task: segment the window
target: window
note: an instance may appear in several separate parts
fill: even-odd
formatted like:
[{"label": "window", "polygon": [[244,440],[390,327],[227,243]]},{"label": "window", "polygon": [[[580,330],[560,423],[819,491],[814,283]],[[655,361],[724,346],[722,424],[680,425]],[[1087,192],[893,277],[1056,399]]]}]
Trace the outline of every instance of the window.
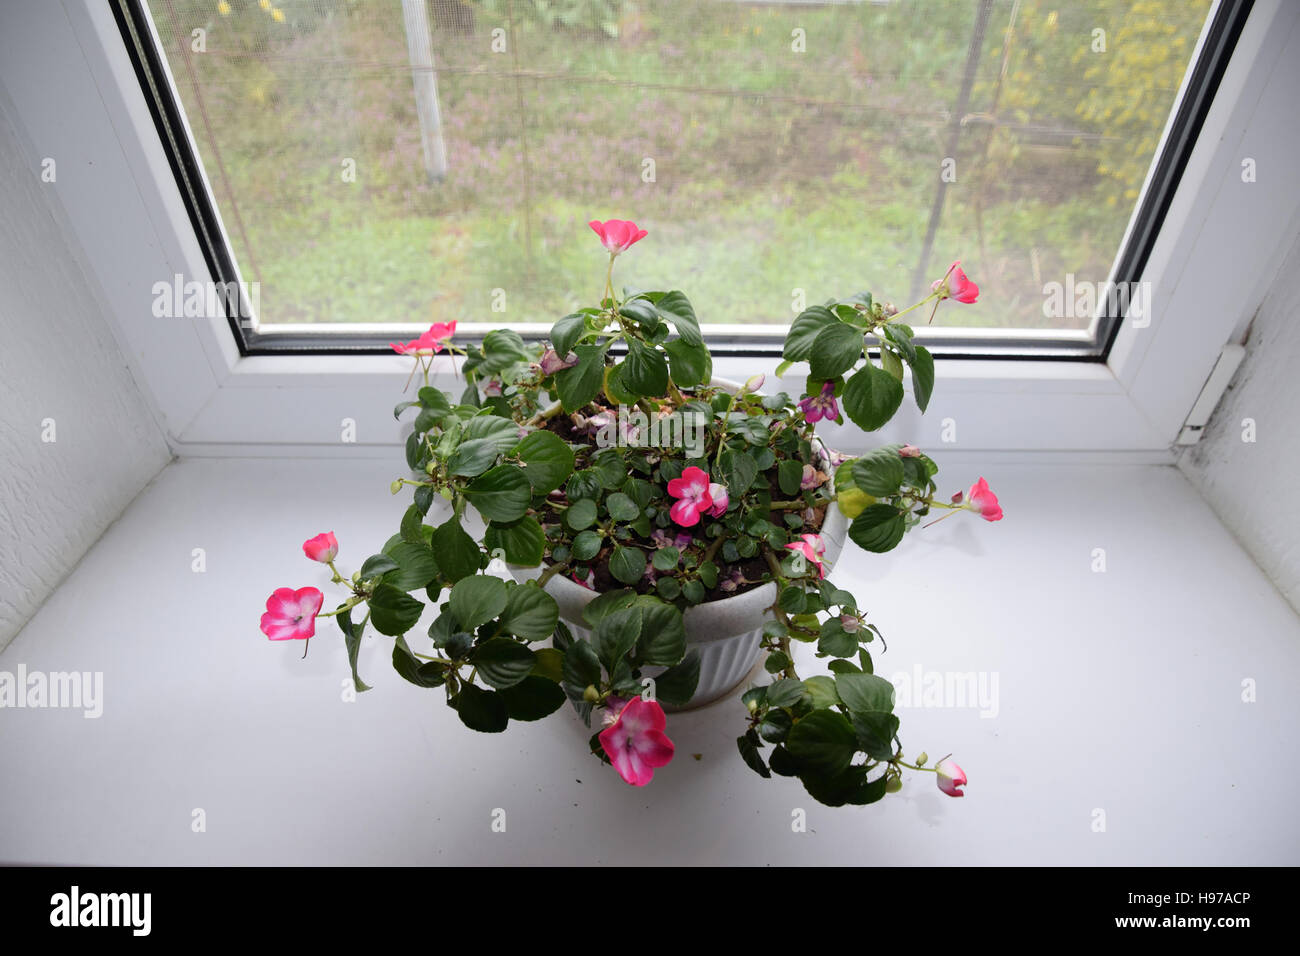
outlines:
[{"label": "window", "polygon": [[[801,304],[865,288],[910,303],[959,255],[982,286],[980,308],[942,310],[935,345],[965,352],[1100,357],[1124,308],[1143,309],[1132,252],[1107,284],[1211,7],[1211,0],[978,0],[772,4],[731,0],[150,0],[125,4],[144,60],[166,60],[150,84],[164,117],[183,111],[191,136],[175,121],[168,138],[188,166],[201,162],[217,213],[204,228],[217,256],[258,292],[242,337],[254,350],[385,344],[401,326],[459,319],[464,330],[507,322],[539,331],[598,294],[580,284],[599,271],[585,219],[632,216],[654,235],[622,268],[624,280],[645,287],[683,287],[720,345],[772,344]],[[1202,108],[1230,44],[1206,47],[1204,69],[1191,72],[1187,102]],[[1217,32],[1234,34],[1244,6],[1220,9]],[[1167,148],[1170,171],[1192,140],[1172,137]],[[1138,221],[1159,220],[1158,204],[1148,202]],[[1173,126],[1195,127],[1200,117],[1189,110]]]},{"label": "window", "polygon": [[[400,332],[382,323],[317,325],[283,322],[235,330],[226,315],[159,314],[155,289],[178,275],[217,284],[248,277],[229,217],[221,207],[221,173],[202,152],[202,132],[184,96],[184,62],[168,65],[163,14],[156,27],[142,0],[64,3],[0,4],[0,85],[24,138],[31,169],[56,156],[60,178],[50,189],[74,254],[100,290],[110,323],[179,455],[257,454],[387,458],[404,437],[391,412],[410,365],[385,347]],[[1239,341],[1293,242],[1300,216],[1300,192],[1289,173],[1300,147],[1293,92],[1300,87],[1300,3],[1218,0],[1208,12],[1177,94],[1159,110],[1168,115],[1135,204],[1121,192],[1123,234],[1098,255],[1113,258],[1112,278],[1151,284],[1148,313],[1118,322],[1108,305],[1087,327],[1029,328],[1025,319],[1001,328],[926,329],[937,354],[935,393],[925,417],[899,415],[884,432],[827,434],[832,444],[849,453],[892,440],[949,447],[943,456],[1090,455],[1106,460],[1169,462],[1171,447],[1226,342]],[[1015,2],[963,3],[700,4],[696,16],[775,17],[774,9],[842,25],[850,18],[908,17],[912,9],[925,9],[911,42],[924,47],[935,31],[954,30],[968,43],[981,10],[989,14],[971,89],[972,115],[1000,68],[999,53]],[[955,231],[972,222],[960,189],[972,188],[985,128],[975,119],[958,128],[957,182],[949,185],[926,272],[945,268],[953,244],[984,288],[983,303],[1005,294],[998,266],[980,263],[978,244]],[[711,333],[715,375],[741,380],[758,371],[774,374],[789,288],[771,310]],[[862,276],[862,284],[902,297],[918,267],[925,230],[914,225],[913,245],[898,244],[897,278]],[[929,217],[944,144],[942,127],[897,134],[932,163],[919,208]],[[565,224],[553,234],[567,242],[575,212],[537,190],[534,243],[541,241],[548,215]],[[857,286],[859,274],[837,275],[833,263],[804,281],[810,301]],[[516,53],[572,27],[526,27],[516,0]],[[924,109],[938,109],[967,63],[959,53],[951,75],[919,56],[942,81]],[[408,51],[405,57],[372,62],[377,71],[398,60],[414,130],[419,121]],[[984,209],[987,237],[1013,234],[996,217],[1030,205],[1013,195],[1006,207]],[[303,11],[370,10],[370,4],[298,4],[285,1],[285,28]],[[478,38],[501,13],[483,0],[468,38]],[[453,124],[450,73],[438,92],[444,130]],[[1040,292],[1069,251],[1023,283]],[[1096,149],[1082,138],[1063,147],[1079,164]],[[223,15],[214,4],[199,27],[210,41]],[[710,294],[687,274],[678,283],[700,303]],[[784,228],[772,235],[796,250],[800,232]],[[433,35],[441,30],[438,6],[423,7]],[[1016,23],[1046,9],[1020,0]],[[585,250],[570,276],[579,282],[589,264]],[[632,21],[619,20],[620,43],[631,42]],[[344,420],[353,423],[354,444],[339,439]],[[335,82],[325,62],[317,62],[318,81]],[[457,78],[493,83],[467,66]],[[807,76],[790,74],[789,84],[816,89]],[[177,17],[198,4],[170,0]],[[262,313],[269,320],[275,296],[265,292]],[[824,33],[808,30],[808,56]],[[1131,12],[1154,9],[1146,0],[1132,0]],[[672,171],[657,162],[656,186]],[[555,95],[573,99],[574,79]],[[1030,189],[1009,177],[1001,188]],[[637,2],[647,18],[659,6]],[[762,115],[753,102],[741,118]],[[546,254],[578,255],[547,245]],[[649,223],[671,235],[671,223]]]}]

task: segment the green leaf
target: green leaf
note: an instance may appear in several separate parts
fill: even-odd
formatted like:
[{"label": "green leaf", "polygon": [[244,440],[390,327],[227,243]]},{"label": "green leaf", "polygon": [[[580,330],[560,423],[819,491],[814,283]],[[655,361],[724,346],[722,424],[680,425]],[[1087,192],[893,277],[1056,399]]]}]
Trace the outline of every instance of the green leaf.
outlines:
[{"label": "green leaf", "polygon": [[576,639],[564,654],[563,673],[565,682],[573,686],[579,691],[590,685],[598,685],[601,677],[601,664],[595,650],[587,640]]},{"label": "green leaf", "polygon": [[562,358],[567,356],[573,349],[578,339],[585,331],[585,315],[581,313],[573,313],[560,319],[553,325],[550,335],[551,342],[557,354]]},{"label": "green leaf", "polygon": [[668,357],[672,381],[680,387],[686,388],[708,383],[712,377],[712,357],[705,346],[692,346],[681,339],[675,339],[665,343],[663,347]]},{"label": "green leaf", "polygon": [[881,367],[893,378],[901,383],[904,376],[904,370],[902,361],[896,352],[882,347],[880,353]]},{"label": "green leaf", "polygon": [[858,747],[874,760],[891,760],[894,754],[893,739],[899,727],[899,719],[891,713],[880,711],[873,712],[852,712],[852,727],[855,733]]},{"label": "green leaf", "polygon": [[436,661],[423,662],[413,655],[403,637],[398,636],[395,642],[392,657],[393,666],[400,676],[409,682],[418,686],[428,688],[440,686],[446,682],[446,665]]},{"label": "green leaf", "polygon": [[740,754],[746,765],[764,778],[771,778],[771,772],[765,763],[759,751],[760,744],[756,732],[752,729],[736,740]]},{"label": "green leaf", "polygon": [[637,648],[637,659],[644,664],[671,667],[682,661],[686,651],[686,634],[681,612],[674,606],[651,596],[638,598],[642,616],[642,635]]},{"label": "green leaf", "polygon": [[602,389],[604,377],[604,347],[590,344],[578,344],[572,349],[578,357],[578,365],[557,372],[555,378],[556,387],[563,409],[570,413],[579,410],[595,399]]},{"label": "green leaf", "polygon": [[621,383],[637,394],[650,397],[663,395],[667,391],[668,377],[668,368],[663,353],[635,339],[627,339],[628,351],[620,369]]},{"label": "green leaf", "polygon": [[532,493],[530,482],[521,468],[509,463],[495,467],[471,481],[465,489],[465,495],[485,519],[501,522],[512,522],[524,516],[531,501]]},{"label": "green leaf", "polygon": [[488,438],[465,440],[457,447],[448,460],[447,467],[450,474],[465,477],[473,477],[481,474],[494,464],[498,456],[498,452],[495,442]]},{"label": "green leaf", "polygon": [[424,516],[418,507],[413,504],[405,511],[400,524],[399,536],[404,541],[422,547],[426,545],[423,529],[424,521]]},{"label": "green leaf", "polygon": [[851,723],[843,714],[829,710],[814,710],[796,722],[790,731],[784,745],[800,764],[817,773],[833,776],[848,767],[857,749],[857,736]]},{"label": "green leaf", "polygon": [[721,466],[726,479],[726,485],[733,500],[749,489],[758,473],[758,467],[754,457],[747,452],[741,451],[737,452],[728,447],[721,455]]},{"label": "green leaf", "polygon": [[810,378],[824,381],[834,379],[851,369],[862,355],[864,341],[862,331],[838,322],[825,328],[816,336],[809,354]]},{"label": "green leaf", "polygon": [[778,481],[780,489],[784,494],[792,496],[800,493],[803,476],[803,465],[800,461],[792,459],[781,460],[778,466]]},{"label": "green leaf", "polygon": [[902,459],[899,455],[897,446],[885,446],[870,451],[852,462],[851,473],[854,485],[861,491],[877,497],[884,497],[897,493],[906,473]]},{"label": "green leaf", "polygon": [[697,688],[700,674],[700,656],[698,651],[691,651],[680,662],[654,678],[655,696],[658,701],[672,705],[683,706],[689,703]]},{"label": "green leaf", "polygon": [[360,569],[360,580],[365,581],[378,577],[390,571],[397,570],[398,564],[390,555],[381,553],[373,555],[365,560]]},{"label": "green leaf", "polygon": [[633,606],[606,615],[595,627],[592,638],[599,659],[607,671],[612,673],[617,665],[635,645],[642,630],[642,619],[641,608]]},{"label": "green leaf", "polygon": [[536,660],[531,675],[545,678],[553,682],[558,683],[564,679],[563,666],[564,655],[563,651],[553,647],[534,649]]},{"label": "green leaf", "polygon": [[423,603],[385,581],[377,585],[368,603],[371,611],[371,623],[378,632],[390,636],[399,636],[404,634],[417,622],[425,607]]},{"label": "green leaf", "polygon": [[835,679],[836,689],[841,701],[853,712],[892,712],[894,703],[894,686],[887,680],[872,674],[858,673],[839,674]]},{"label": "green leaf", "polygon": [[630,546],[616,545],[610,558],[609,567],[611,574],[622,583],[630,585],[636,584],[644,576],[647,565],[645,554],[638,548]]},{"label": "green leaf", "polygon": [[807,361],[811,354],[814,341],[823,330],[831,326],[839,324],[838,320],[829,310],[822,306],[814,306],[807,309],[796,318],[789,329],[783,348],[783,358],[791,362]]},{"label": "green leaf", "polygon": [[913,388],[915,401],[920,411],[925,412],[932,394],[935,380],[934,360],[930,352],[922,346],[915,346],[916,357],[910,364],[913,375]]},{"label": "green leaf", "polygon": [[652,564],[655,570],[661,572],[673,571],[677,567],[680,557],[679,549],[673,546],[666,546],[656,550],[652,558]]},{"label": "green leaf", "polygon": [[574,537],[571,547],[571,552],[574,558],[580,561],[587,561],[594,557],[599,551],[602,545],[602,538],[598,533],[590,530],[583,530]]},{"label": "green leaf", "polygon": [[620,522],[628,522],[633,521],[641,515],[641,510],[629,496],[621,492],[615,492],[607,497],[605,505],[611,517]]},{"label": "green leaf", "polygon": [[573,472],[575,459],[574,451],[558,436],[550,431],[539,430],[529,434],[516,445],[512,453],[524,462],[524,472],[531,485],[534,494],[545,494],[561,486]]},{"label": "green leaf", "polygon": [[362,637],[366,623],[365,619],[355,625],[351,618],[352,611],[349,609],[338,614],[337,619],[339,626],[345,637],[345,645],[355,690],[360,693],[371,688],[359,678],[357,668],[357,659]]},{"label": "green leaf", "polygon": [[505,730],[509,720],[508,708],[501,694],[495,691],[486,691],[471,684],[463,686],[460,692],[452,701],[462,722],[471,729],[487,733],[497,733]]},{"label": "green leaf", "polygon": [[564,692],[556,682],[540,676],[530,675],[511,687],[501,690],[500,695],[506,706],[508,716],[512,719],[524,721],[532,721],[541,719],[555,712],[564,704],[566,697]]},{"label": "green leaf", "polygon": [[563,517],[565,525],[574,531],[579,531],[589,527],[596,522],[597,508],[595,501],[588,498],[582,498],[572,503],[565,511]]},{"label": "green leaf", "polygon": [[504,631],[527,641],[538,641],[546,639],[553,633],[558,622],[559,611],[556,599],[539,587],[530,583],[508,588],[505,610],[500,614],[500,622]]},{"label": "green leaf", "polygon": [[518,426],[510,419],[493,414],[479,414],[465,422],[461,436],[463,440],[486,440],[491,441],[498,453],[505,453],[518,443]]},{"label": "green leaf", "polygon": [[792,726],[792,719],[786,711],[781,709],[772,709],[765,716],[756,729],[758,733],[763,739],[773,743],[781,743],[785,741]]},{"label": "green leaf", "polygon": [[535,656],[532,650],[516,641],[502,637],[494,637],[475,647],[469,661],[476,667],[483,682],[497,689],[513,686],[526,677],[532,670],[535,664]]},{"label": "green leaf", "polygon": [[766,701],[773,707],[787,707],[795,705],[804,697],[806,690],[802,681],[788,678],[784,678],[776,681],[767,687]]},{"label": "green leaf", "polygon": [[805,687],[808,692],[812,707],[818,710],[831,708],[839,705],[840,703],[833,678],[823,675],[815,675],[804,680]]},{"label": "green leaf", "polygon": [[653,303],[647,299],[639,298],[632,298],[623,303],[619,310],[619,314],[640,324],[646,331],[651,332],[661,325],[660,317]]},{"label": "green leaf", "polygon": [[506,561],[512,564],[532,567],[540,564],[544,556],[545,534],[536,518],[529,514],[512,522],[491,521],[486,527],[485,541],[489,554],[504,553]]},{"label": "green leaf", "polygon": [[450,610],[463,630],[470,631],[499,616],[505,608],[507,599],[505,582],[498,578],[484,575],[477,575],[457,582],[450,590]]},{"label": "green leaf", "polygon": [[439,556],[438,563],[440,571],[447,582],[452,584],[479,571],[481,566],[482,553],[478,544],[463,528],[458,517],[453,516],[433,531],[432,550]]},{"label": "green leaf", "polygon": [[702,346],[703,340],[697,317],[687,297],[680,291],[675,290],[666,293],[654,302],[660,317],[674,326],[681,339],[691,346]]},{"label": "green leaf", "polygon": [[808,793],[821,803],[834,807],[846,805],[862,805],[874,802],[884,796],[885,778],[883,774],[875,781],[867,781],[868,768],[861,765],[849,767],[836,774],[824,774],[813,772],[801,774],[801,779]]},{"label": "green leaf", "polygon": [[860,548],[875,553],[883,553],[893,549],[901,540],[906,530],[906,525],[901,512],[893,506],[884,504],[875,504],[864,509],[852,522],[849,529],[849,536]]},{"label": "green leaf", "polygon": [[847,379],[840,398],[847,417],[865,431],[877,430],[889,421],[900,405],[904,394],[902,384],[887,372],[868,361],[861,369]]},{"label": "green leaf", "polygon": [[831,618],[822,624],[821,632],[818,642],[818,654],[840,658],[846,658],[856,653],[859,645],[858,640],[855,635],[845,632],[838,618]]}]

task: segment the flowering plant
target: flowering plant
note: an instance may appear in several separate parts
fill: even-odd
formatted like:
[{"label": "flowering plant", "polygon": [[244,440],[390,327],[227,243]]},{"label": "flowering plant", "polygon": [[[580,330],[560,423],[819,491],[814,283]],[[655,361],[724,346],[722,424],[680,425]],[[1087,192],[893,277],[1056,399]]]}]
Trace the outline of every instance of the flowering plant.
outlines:
[{"label": "flowering plant", "polygon": [[[308,557],[328,566],[347,597],[326,613],[320,590],[279,588],[268,601],[261,628],[271,640],[313,637],[316,617],[336,617],[358,692],[368,689],[357,673],[358,648],[366,626],[393,638],[392,665],[407,682],[441,691],[468,729],[503,732],[512,720],[537,721],[570,702],[589,727],[598,718],[589,749],[631,785],[643,786],[674,757],[663,705],[684,706],[693,698],[702,672],[683,612],[774,583],[760,638],[771,683],[746,689],[739,755],[760,776],[796,776],[813,797],[829,805],[868,804],[900,788],[903,768],[933,772],[942,792],[961,797],[966,776],[952,760],[903,759],[892,684],[875,674],[870,646],[879,633],[855,595],[834,581],[824,531],[834,509],[850,521],[847,537],[867,552],[888,552],[933,510],[969,510],[992,522],[1003,514],[985,480],[945,501],[937,497],[936,462],[914,445],[885,445],[853,459],[827,449],[814,432],[819,422],[849,420],[869,432],[888,422],[904,400],[904,366],[911,368],[914,400],[924,412],[934,383],[934,360],[901,317],[928,303],[975,301],[979,291],[955,263],[924,300],[901,312],[865,293],[805,309],[789,327],[778,377],[798,362],[809,366],[801,396],[762,392],[762,375],[736,387],[717,383],[694,309],[681,291],[614,293],[612,276],[615,259],[647,235],[634,222],[591,222],[610,258],[600,301],[556,321],[547,343],[530,343],[508,328],[490,332],[475,346],[454,345],[455,323],[437,326],[394,351],[412,356],[425,384],[394,415],[415,414],[404,457],[411,472],[392,481],[392,493],[413,492],[398,532],[347,578],[334,566],[340,549],[333,533],[317,534],[302,545]],[[428,383],[433,363],[460,357],[466,388],[457,400]],[[579,619],[563,621],[553,589],[580,585],[592,591]],[[831,673],[803,678],[796,672],[794,645],[809,644]],[[537,571],[533,579],[509,582],[488,572],[494,558]],[[413,629],[430,607],[435,612],[417,651]]]}]

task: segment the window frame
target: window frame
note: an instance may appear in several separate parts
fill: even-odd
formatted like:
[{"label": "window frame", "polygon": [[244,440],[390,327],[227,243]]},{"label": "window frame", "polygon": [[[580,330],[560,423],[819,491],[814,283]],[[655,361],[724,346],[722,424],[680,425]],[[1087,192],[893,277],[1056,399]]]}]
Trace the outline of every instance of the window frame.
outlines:
[{"label": "window frame", "polygon": [[[187,455],[292,454],[336,456],[383,455],[402,438],[390,412],[410,369],[409,360],[336,345],[312,354],[258,354],[239,348],[225,319],[154,319],[148,308],[151,282],[178,274],[202,281],[221,278],[179,187],[174,155],[163,147],[152,106],[121,34],[115,3],[63,0],[56,4],[13,5],[0,16],[20,26],[0,42],[0,77],[11,92],[33,156],[82,155],[89,162],[74,181],[56,190],[69,229],[81,243],[87,274],[98,280],[122,349],[156,402],[174,452]],[[1160,224],[1145,243],[1137,274],[1152,282],[1154,309],[1149,327],[1120,322],[1109,337],[1107,354],[1090,360],[1067,355],[999,357],[941,350],[934,398],[925,420],[903,411],[881,434],[863,435],[851,427],[833,430],[830,439],[848,452],[900,438],[940,447],[944,422],[959,423],[956,442],[943,442],[944,453],[1028,452],[1101,453],[1139,460],[1169,460],[1169,450],[1223,344],[1241,334],[1279,267],[1286,236],[1295,235],[1300,196],[1236,189],[1240,156],[1250,155],[1261,169],[1284,170],[1300,145],[1298,131],[1279,121],[1300,62],[1300,5],[1258,0],[1245,18],[1210,102],[1199,105],[1199,131],[1185,119],[1187,83],[1166,127],[1158,156],[1171,136],[1198,134],[1173,172],[1154,164],[1137,207],[1160,203]],[[764,349],[716,348],[715,373],[732,379],[775,370],[778,358]],[[1236,260],[1205,297],[1181,276],[1214,275],[1215,263]],[[1207,25],[1191,60],[1195,70],[1207,44],[1234,38]],[[356,422],[356,442],[340,440],[342,419]],[[1141,217],[1135,212],[1121,248],[1129,250]],[[211,196],[202,167],[185,170]],[[62,120],[71,103],[79,108],[81,125]],[[1208,22],[1219,22],[1222,0]]]}]

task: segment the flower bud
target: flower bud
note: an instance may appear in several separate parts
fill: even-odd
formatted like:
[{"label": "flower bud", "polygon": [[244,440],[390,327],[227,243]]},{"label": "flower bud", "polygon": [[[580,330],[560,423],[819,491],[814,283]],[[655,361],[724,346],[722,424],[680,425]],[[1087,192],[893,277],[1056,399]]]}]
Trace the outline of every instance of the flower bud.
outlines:
[{"label": "flower bud", "polygon": [[927,763],[928,759],[928,753],[922,752],[916,759],[916,766],[923,766]]},{"label": "flower bud", "polygon": [[588,685],[583,692],[583,700],[589,703],[597,703],[600,699],[600,694],[598,689],[593,685]]},{"label": "flower bud", "polygon": [[390,492],[394,495],[400,493],[403,483],[401,479],[395,479],[390,485]]},{"label": "flower bud", "polygon": [[889,793],[895,793],[901,791],[902,787],[901,777],[892,775],[887,778],[885,790]]}]

